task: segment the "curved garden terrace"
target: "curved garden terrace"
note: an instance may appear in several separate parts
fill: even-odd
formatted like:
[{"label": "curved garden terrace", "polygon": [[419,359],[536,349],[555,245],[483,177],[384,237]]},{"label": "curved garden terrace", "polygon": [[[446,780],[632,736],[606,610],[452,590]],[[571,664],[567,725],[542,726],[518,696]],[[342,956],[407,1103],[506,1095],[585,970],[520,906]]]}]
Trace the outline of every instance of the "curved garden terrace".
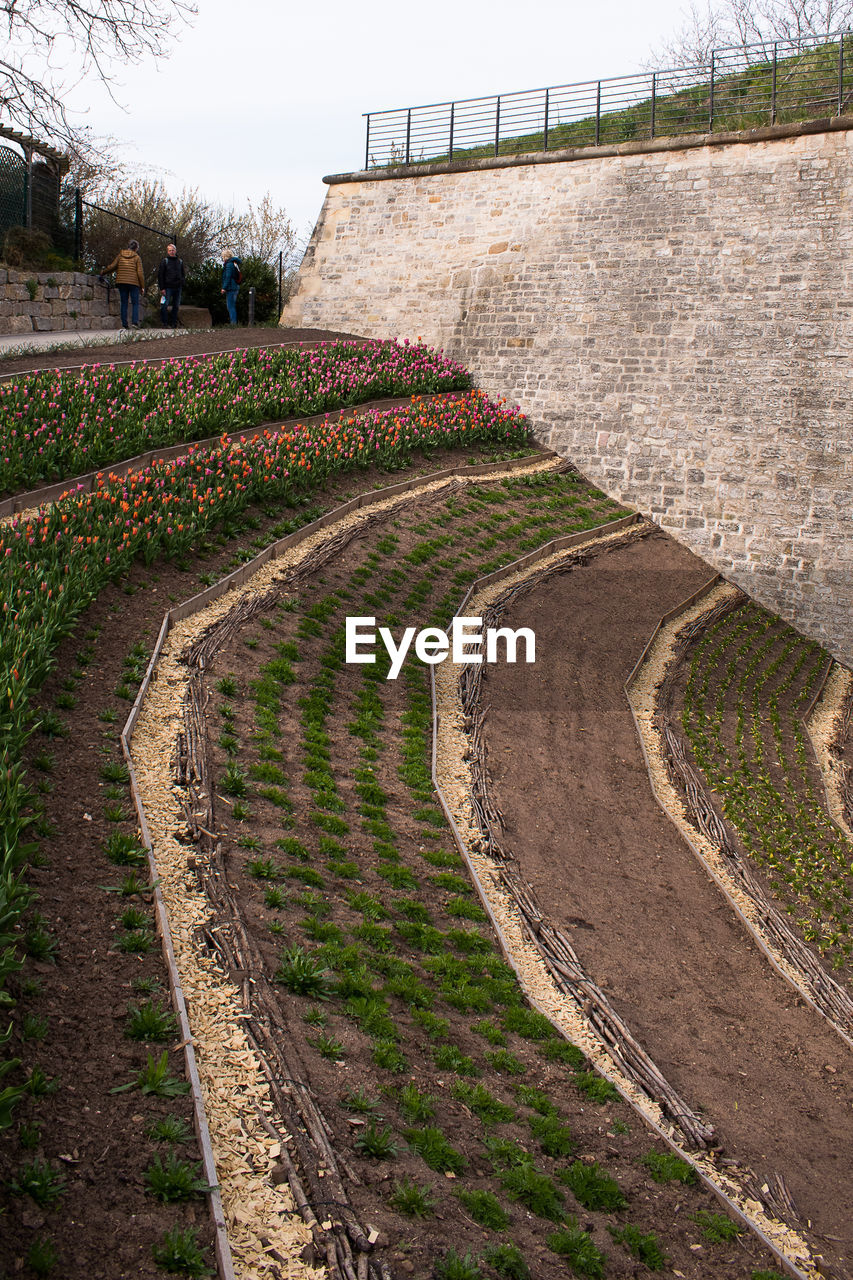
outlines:
[{"label": "curved garden terrace", "polygon": [[[3,1172],[10,1259],[24,1258],[24,1274],[60,1273],[68,1277],[197,1273],[212,1254],[177,1040],[154,942],[150,884],[114,728],[135,695],[165,609],[361,490],[449,466],[469,471],[315,532],[307,560],[270,561],[267,581],[182,624],[179,647],[151,689],[157,802],[149,816],[177,951],[219,978],[236,1004],[236,1029],[210,1051],[206,1026],[227,1027],[226,1008],[189,1003],[237,1273],[275,1276],[329,1262],[332,1274],[502,1276],[625,1275],[667,1263],[687,1277],[768,1277],[783,1266],[708,1191],[607,1081],[591,1039],[574,1046],[529,1004],[497,944],[433,791],[429,767],[430,703],[423,665],[407,660],[397,681],[385,681],[385,667],[344,663],[344,616],[446,625],[469,583],[562,535],[592,531],[624,513],[573,471],[545,458],[523,472],[479,476],[464,464],[529,452],[523,419],[472,391],[449,402],[429,400],[320,427],[309,439],[291,429],[148,468],[3,526],[7,641],[16,647],[4,680],[8,742],[19,758],[5,778],[3,815],[10,936],[26,963],[7,975],[17,1064],[7,1071]],[[557,633],[548,660],[569,665],[547,685],[499,689],[500,679],[543,673],[541,641],[535,667],[491,668],[486,687],[488,768],[496,784],[535,804],[530,823],[556,824],[542,896],[553,918],[579,932],[578,950],[634,1033],[726,1146],[714,1162],[734,1179],[769,1178],[750,1129],[771,1114],[754,1091],[742,1117],[732,1117],[713,1030],[679,1059],[655,1039],[665,1015],[646,1016],[644,977],[621,988],[624,965],[606,939],[633,951],[627,918],[613,938],[619,877],[600,855],[586,859],[584,832],[557,834],[565,781],[543,790],[542,779],[567,765],[602,831],[659,820],[627,737],[616,752],[606,673],[634,660],[656,618],[707,576],[707,569],[660,534],[637,525],[574,554],[570,570],[531,589],[538,634]],[[813,1216],[802,1149],[782,1141],[771,1170],[801,1203],[796,1214],[765,1188],[764,1213],[789,1214],[787,1257],[811,1266],[796,1237],[843,1269],[844,1176],[836,1177],[848,1047],[759,961],[720,898],[708,910],[726,936],[727,972],[743,968],[744,1016],[780,1008],[819,1066],[807,1074],[831,1123],[811,1122],[827,1192]],[[664,924],[654,930],[659,974],[683,957],[698,978],[715,979],[714,946],[690,932],[671,940]],[[194,666],[199,680],[195,745],[178,738],[184,710],[168,700]],[[761,1067],[783,1095],[795,1064],[770,1047]],[[253,1203],[278,1205],[275,1231],[256,1228]],[[224,1061],[249,1073],[240,1086],[216,1085]],[[666,896],[649,884],[650,902],[682,920]],[[587,872],[570,887],[565,852]],[[616,789],[609,801],[594,781],[605,773]],[[151,493],[162,525],[144,524]],[[583,767],[585,750],[602,752],[600,767]],[[589,705],[574,712],[575,678]],[[797,697],[806,663],[786,687]],[[637,860],[649,843],[627,836]],[[579,633],[566,649],[565,620]],[[591,747],[579,731],[601,730]]]}]

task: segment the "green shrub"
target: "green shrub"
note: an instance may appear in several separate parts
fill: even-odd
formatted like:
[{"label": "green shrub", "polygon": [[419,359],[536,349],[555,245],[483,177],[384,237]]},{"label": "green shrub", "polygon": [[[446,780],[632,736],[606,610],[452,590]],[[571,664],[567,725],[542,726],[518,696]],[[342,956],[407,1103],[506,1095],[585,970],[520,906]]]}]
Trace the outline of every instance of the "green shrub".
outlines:
[{"label": "green shrub", "polygon": [[485,1146],[493,1167],[497,1171],[508,1168],[517,1167],[524,1165],[532,1165],[533,1161],[531,1155],[519,1144],[513,1140],[506,1138],[489,1137],[485,1139]]},{"label": "green shrub", "polygon": [[527,1069],[521,1061],[512,1053],[504,1049],[499,1049],[492,1052],[486,1052],[484,1057],[494,1070],[502,1074],[513,1076],[521,1076],[525,1074]]},{"label": "green shrub", "polygon": [[514,1032],[523,1038],[538,1041],[544,1041],[556,1037],[556,1032],[550,1021],[542,1014],[526,1007],[520,1006],[507,1010],[503,1017],[503,1024],[506,1031]]},{"label": "green shrub", "polygon": [[58,1254],[52,1241],[46,1237],[39,1237],[34,1240],[29,1249],[26,1258],[27,1264],[37,1277],[47,1277],[58,1263]]},{"label": "green shrub", "polygon": [[[635,1225],[627,1224],[621,1228],[608,1224],[608,1230],[616,1243],[623,1244],[629,1252],[650,1270],[662,1270],[666,1264],[666,1258],[654,1233],[642,1233]],[[766,1277],[775,1277],[775,1273],[759,1273]],[[753,1280],[758,1273],[753,1273]]]},{"label": "green shrub", "polygon": [[506,1042],[506,1038],[504,1034],[496,1024],[489,1019],[484,1019],[472,1024],[470,1029],[487,1040],[489,1044],[499,1046],[505,1046]]},{"label": "green shrub", "polygon": [[393,1039],[383,1037],[375,1040],[372,1052],[372,1060],[377,1066],[397,1074],[405,1072],[408,1068],[408,1064],[406,1058]]},{"label": "green shrub", "polygon": [[157,1265],[168,1272],[193,1277],[200,1277],[209,1273],[196,1238],[196,1231],[192,1228],[183,1229],[175,1227],[166,1231],[160,1244],[152,1247],[153,1256]]},{"label": "green shrub", "polygon": [[575,1083],[590,1101],[600,1105],[619,1099],[619,1092],[612,1083],[592,1070],[584,1072],[578,1072],[574,1078]]},{"label": "green shrub", "polygon": [[539,1142],[545,1154],[554,1158],[561,1158],[570,1154],[574,1147],[570,1132],[569,1126],[564,1124],[555,1116],[547,1116],[537,1115],[529,1118],[529,1124],[532,1134]]},{"label": "green shrub", "polygon": [[567,1169],[560,1172],[557,1176],[562,1183],[570,1188],[578,1202],[586,1209],[613,1212],[627,1208],[627,1199],[616,1181],[600,1169],[598,1163],[588,1164],[578,1159]]},{"label": "green shrub", "polygon": [[370,1096],[362,1085],[356,1090],[352,1090],[343,1096],[342,1102],[346,1109],[360,1115],[372,1113],[378,1108],[379,1104],[378,1100]]},{"label": "green shrub", "polygon": [[515,1088],[515,1094],[521,1104],[534,1110],[541,1116],[557,1116],[557,1107],[545,1092],[539,1089],[531,1086],[520,1085]]},{"label": "green shrub", "polygon": [[434,1265],[433,1274],[434,1280],[482,1280],[482,1274],[470,1252],[461,1257],[452,1248]]},{"label": "green shrub", "polygon": [[394,1184],[389,1202],[394,1209],[405,1216],[413,1218],[424,1218],[430,1215],[434,1210],[435,1202],[430,1193],[432,1188],[426,1186],[422,1186],[405,1177],[399,1182]]},{"label": "green shrub", "polygon": [[46,1161],[36,1158],[32,1162],[19,1165],[15,1174],[8,1184],[8,1188],[13,1195],[20,1196],[28,1195],[39,1205],[46,1208],[52,1207],[65,1192],[66,1184]]},{"label": "green shrub", "polygon": [[183,1160],[171,1151],[163,1162],[158,1154],[146,1171],[145,1178],[148,1188],[156,1198],[166,1203],[176,1202],[205,1195],[210,1189],[201,1176],[201,1164]]},{"label": "green shrub", "polygon": [[530,1280],[530,1272],[524,1257],[515,1245],[506,1243],[488,1246],[483,1253],[483,1259],[496,1273],[503,1280]]},{"label": "green shrub", "polygon": [[171,1011],[162,1009],[159,1002],[150,1001],[137,1007],[129,1006],[126,1033],[129,1038],[141,1041],[162,1041],[177,1033],[177,1021]]},{"label": "green shrub", "polygon": [[374,1121],[370,1121],[355,1139],[354,1145],[356,1150],[360,1155],[379,1160],[392,1159],[396,1157],[397,1149],[390,1126],[385,1126],[380,1129]]},{"label": "green shrub", "polygon": [[548,1235],[546,1243],[550,1249],[566,1259],[576,1274],[589,1280],[599,1280],[604,1274],[605,1257],[597,1247],[588,1233],[579,1227],[574,1219],[569,1219],[566,1225],[559,1231]]},{"label": "green shrub", "polygon": [[700,1210],[691,1216],[700,1228],[701,1233],[704,1239],[712,1243],[725,1243],[736,1239],[741,1233],[741,1228],[733,1221],[723,1214],[708,1210]]},{"label": "green shrub", "polygon": [[452,1096],[462,1103],[485,1124],[506,1123],[515,1118],[515,1111],[513,1107],[502,1102],[480,1083],[473,1085],[463,1081],[455,1081],[451,1090]]},{"label": "green shrub", "polygon": [[677,1181],[687,1185],[694,1185],[697,1180],[696,1170],[686,1161],[669,1151],[662,1153],[653,1149],[648,1152],[642,1159],[642,1163],[647,1167],[653,1180],[659,1183]]},{"label": "green shrub", "polygon": [[414,1083],[410,1083],[400,1089],[398,1095],[399,1105],[404,1118],[409,1124],[421,1124],[433,1118],[435,1114],[435,1096],[428,1093],[421,1092]]},{"label": "green shrub", "polygon": [[433,1050],[433,1058],[438,1069],[468,1076],[477,1076],[479,1072],[473,1060],[470,1056],[462,1054],[456,1045],[442,1045]]},{"label": "green shrub", "polygon": [[474,1220],[480,1225],[496,1231],[504,1230],[510,1223],[510,1216],[502,1207],[496,1196],[488,1190],[463,1190],[457,1193],[459,1199]]},{"label": "green shrub", "polygon": [[552,1221],[561,1222],[564,1217],[564,1198],[550,1177],[537,1171],[531,1164],[521,1164],[500,1172],[500,1180],[510,1198],[517,1200],[533,1213]]},{"label": "green shrub", "polygon": [[433,1126],[427,1126],[422,1128],[409,1128],[404,1131],[404,1135],[410,1147],[417,1152],[429,1167],[438,1172],[451,1172],[459,1176],[466,1167],[465,1157],[447,1140],[441,1129]]},{"label": "green shrub", "polygon": [[538,1051],[545,1060],[560,1062],[577,1070],[583,1068],[586,1061],[585,1054],[576,1046],[561,1039],[555,1039],[544,1042]]},{"label": "green shrub", "polygon": [[331,975],[314,957],[298,946],[284,952],[275,975],[275,980],[288,988],[293,994],[310,996],[319,999],[327,999],[331,993],[333,986]]}]

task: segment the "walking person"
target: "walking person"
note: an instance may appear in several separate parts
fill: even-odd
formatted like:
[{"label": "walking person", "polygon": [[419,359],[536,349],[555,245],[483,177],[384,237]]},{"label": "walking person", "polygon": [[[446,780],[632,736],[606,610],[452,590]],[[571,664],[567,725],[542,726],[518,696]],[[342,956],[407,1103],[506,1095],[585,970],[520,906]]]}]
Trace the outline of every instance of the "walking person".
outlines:
[{"label": "walking person", "polygon": [[128,321],[128,302],[131,302],[132,328],[139,328],[139,316],[140,294],[145,284],[143,265],[138,253],[139,245],[136,240],[130,240],[127,248],[120,251],[111,265],[105,268],[103,274],[108,274],[115,270],[120,299],[121,328],[127,329],[131,327]]},{"label": "walking person", "polygon": [[231,326],[235,326],[237,322],[237,298],[242,277],[241,264],[241,259],[228,251],[224,251],[222,255],[223,264],[221,293],[224,294]]},{"label": "walking person", "polygon": [[169,243],[167,247],[166,256],[161,260],[158,270],[158,286],[160,293],[160,303],[161,323],[163,327],[177,328],[179,321],[179,310],[182,292],[186,277],[186,273],[183,261],[178,255],[176,245]]}]

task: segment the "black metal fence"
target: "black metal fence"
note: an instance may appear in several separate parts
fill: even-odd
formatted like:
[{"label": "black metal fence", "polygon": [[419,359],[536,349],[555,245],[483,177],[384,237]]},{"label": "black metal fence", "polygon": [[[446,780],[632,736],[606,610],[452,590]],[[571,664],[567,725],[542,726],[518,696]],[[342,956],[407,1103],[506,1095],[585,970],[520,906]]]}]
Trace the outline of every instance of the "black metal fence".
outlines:
[{"label": "black metal fence", "polygon": [[615,143],[666,136],[734,130],[845,114],[853,97],[853,32],[827,36],[723,48],[713,52],[707,64],[494,96],[367,113],[364,169],[481,158]]}]

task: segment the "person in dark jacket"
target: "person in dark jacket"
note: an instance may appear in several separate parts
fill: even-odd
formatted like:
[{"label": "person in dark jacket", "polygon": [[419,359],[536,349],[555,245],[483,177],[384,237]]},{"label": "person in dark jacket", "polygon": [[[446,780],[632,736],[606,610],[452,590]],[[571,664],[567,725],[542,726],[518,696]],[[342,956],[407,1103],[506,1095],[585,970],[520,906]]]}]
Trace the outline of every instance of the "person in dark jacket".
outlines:
[{"label": "person in dark jacket", "polygon": [[237,298],[240,285],[241,259],[228,251],[222,253],[223,265],[221,284],[221,291],[225,297],[230,323],[234,327],[237,323]]},{"label": "person in dark jacket", "polygon": [[182,260],[177,254],[177,250],[175,244],[168,244],[167,255],[161,260],[158,270],[158,286],[161,297],[161,322],[164,327],[177,328],[182,290],[186,279],[185,267]]},{"label": "person in dark jacket", "polygon": [[121,327],[129,330],[128,317],[128,300],[132,305],[132,328],[139,328],[139,314],[140,292],[145,286],[144,270],[138,251],[139,246],[137,241],[131,240],[127,248],[120,251],[112,264],[104,269],[102,274],[106,275],[115,270],[120,299]]}]

